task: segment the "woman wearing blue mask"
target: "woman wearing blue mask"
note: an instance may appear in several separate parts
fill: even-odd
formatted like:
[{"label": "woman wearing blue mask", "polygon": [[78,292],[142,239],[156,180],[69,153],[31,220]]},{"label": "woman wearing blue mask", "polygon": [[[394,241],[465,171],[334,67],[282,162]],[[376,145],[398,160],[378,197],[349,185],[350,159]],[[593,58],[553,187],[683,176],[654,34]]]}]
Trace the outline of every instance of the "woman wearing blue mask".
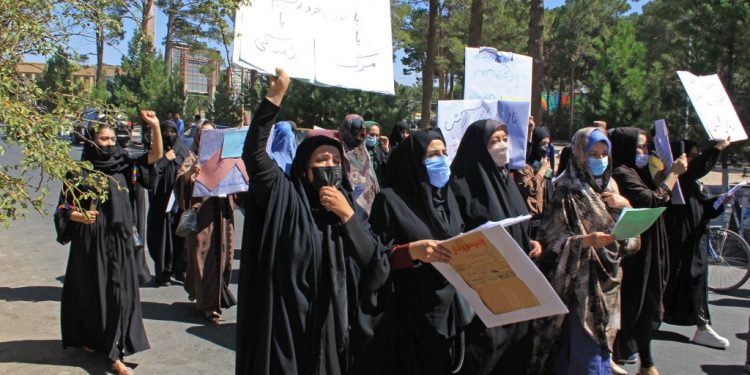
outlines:
[{"label": "woman wearing blue mask", "polygon": [[640,246],[640,240],[617,241],[611,233],[621,208],[629,207],[628,200],[619,195],[617,184],[610,178],[611,170],[609,163],[610,141],[600,129],[584,128],[574,134],[570,158],[565,172],[556,182],[554,193],[537,236],[544,249],[537,263],[569,310],[568,314],[533,321],[534,343],[529,374],[540,374],[550,370],[556,374],[585,374],[612,375],[610,360],[614,338],[619,325],[619,282],[621,278],[620,260],[624,255],[637,251]]},{"label": "woman wearing blue mask", "polygon": [[395,363],[381,373],[416,374],[447,374],[460,367],[463,354],[463,331],[474,315],[468,304],[430,263],[435,262],[449,262],[451,251],[438,245],[439,241],[450,238],[462,232],[464,228],[459,207],[449,183],[450,173],[445,144],[441,136],[435,131],[419,131],[413,133],[391,152],[386,177],[386,187],[376,196],[370,218],[373,230],[390,249],[391,270],[390,277],[394,292],[393,319],[386,319],[380,324],[389,324],[392,330],[391,353],[379,357],[382,361],[392,357]]},{"label": "woman wearing blue mask", "polygon": [[365,139],[365,143],[374,170],[379,182],[382,183],[383,179],[383,171],[390,152],[389,138],[381,135],[381,127],[376,121],[364,121],[367,131],[367,135]]},{"label": "woman wearing blue mask", "polygon": [[[668,278],[668,262],[667,257],[668,241],[663,217],[660,217],[649,229],[641,235],[641,248],[639,252],[622,260],[623,274],[621,288],[621,327],[616,339],[614,356],[615,361],[625,363],[637,353],[640,358],[640,374],[658,374],[651,354],[650,343],[661,322],[663,314],[663,302],[662,298]],[[686,171],[687,164],[684,158],[678,158],[661,183],[656,184],[651,177],[648,167],[648,150],[647,137],[642,130],[632,127],[623,127],[609,130],[609,137],[612,143],[613,176],[623,194],[635,208],[666,207],[670,202],[673,189],[680,175]]]}]

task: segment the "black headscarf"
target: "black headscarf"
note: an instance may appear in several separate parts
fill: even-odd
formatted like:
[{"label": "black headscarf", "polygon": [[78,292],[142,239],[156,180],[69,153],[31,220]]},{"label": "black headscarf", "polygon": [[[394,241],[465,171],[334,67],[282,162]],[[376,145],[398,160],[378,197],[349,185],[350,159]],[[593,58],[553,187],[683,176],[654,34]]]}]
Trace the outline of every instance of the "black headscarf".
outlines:
[{"label": "black headscarf", "polygon": [[102,129],[91,126],[86,131],[86,137],[81,158],[92,163],[94,169],[109,176],[108,198],[102,207],[109,210],[106,216],[110,226],[120,226],[129,231],[133,229],[126,223],[132,223],[132,212],[130,208],[129,192],[132,187],[131,180],[128,178],[133,167],[133,163],[126,151],[115,142],[114,151],[110,157],[106,157],[102,155],[100,146],[95,142],[97,130]]},{"label": "black headscarf", "polygon": [[401,136],[401,132],[405,130],[409,130],[409,126],[404,121],[400,121],[395,124],[390,135],[389,140],[390,145],[391,149],[395,149],[403,140]]},{"label": "black headscarf", "polygon": [[347,150],[353,149],[359,146],[365,140],[360,137],[361,132],[365,127],[364,119],[360,115],[354,114],[348,114],[340,124],[339,131],[341,138],[346,145]]},{"label": "black headscarf", "polygon": [[[524,200],[512,178],[507,171],[507,166],[501,168],[496,165],[487,149],[487,145],[492,134],[505,125],[500,122],[493,120],[481,120],[473,123],[468,127],[463,137],[451,166],[453,191],[462,210],[463,216],[467,229],[472,229],[488,221],[495,221],[529,214]],[[529,222],[511,226],[507,228],[518,244],[526,251],[530,251]]]},{"label": "black headscarf", "polygon": [[[535,127],[532,134],[532,140],[527,151],[526,161],[528,165],[533,165],[534,162],[539,161],[546,156],[548,149],[541,148],[540,144],[544,138],[551,138],[549,131],[543,128],[539,127]],[[547,147],[551,147],[551,143],[550,145]]]},{"label": "black headscarf", "polygon": [[608,136],[612,144],[612,149],[610,152],[614,169],[622,165],[628,166],[633,169],[640,169],[635,166],[636,150],[638,143],[639,134],[645,134],[641,129],[630,127],[621,127],[608,130]]},{"label": "black headscarf", "polygon": [[414,132],[396,149],[392,152],[388,162],[387,175],[388,186],[392,188],[404,201],[409,203],[412,209],[444,240],[460,232],[462,224],[459,210],[451,208],[449,202],[454,201],[453,192],[445,186],[439,190],[430,184],[426,168],[423,161],[429,144],[434,140],[444,140],[437,132],[430,130]]},{"label": "black headscarf", "polygon": [[[189,149],[185,145],[180,137],[178,128],[176,124],[172,120],[161,121],[160,126],[162,134],[162,138],[165,152],[170,150],[174,151],[176,157],[174,161],[179,167],[184,161],[188,154]],[[165,130],[170,128],[174,129],[177,135],[175,136],[174,143],[166,137],[164,135]]]}]

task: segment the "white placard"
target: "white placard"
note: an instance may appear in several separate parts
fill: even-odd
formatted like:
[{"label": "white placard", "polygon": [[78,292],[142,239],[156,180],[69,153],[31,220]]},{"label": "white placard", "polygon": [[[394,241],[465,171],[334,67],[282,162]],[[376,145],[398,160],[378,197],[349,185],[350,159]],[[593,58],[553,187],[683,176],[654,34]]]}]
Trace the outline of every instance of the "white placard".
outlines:
[{"label": "white placard", "polygon": [[[465,259],[459,264],[460,272],[453,268],[452,264],[431,263],[456,289],[467,301],[488,328],[555,315],[568,313],[567,308],[544,276],[505,229],[508,226],[523,220],[528,220],[530,215],[487,224],[442,243]],[[502,310],[494,313],[492,308]],[[475,282],[474,288],[468,282]],[[513,305],[522,305],[519,307],[508,307]],[[468,256],[459,253],[469,252]],[[475,236],[478,231],[482,236]],[[462,274],[470,278],[465,279]],[[516,287],[509,290],[509,286]]]},{"label": "white placard", "polygon": [[472,48],[468,46],[465,50],[465,82],[464,99],[499,100],[531,101],[532,93],[532,77],[533,59],[528,56],[506,52],[502,52],[490,47]]},{"label": "white placard", "polygon": [[711,140],[722,140],[729,138],[732,142],[744,140],[748,138],[744,128],[718,75],[696,76],[686,71],[676,71],[699,117]]},{"label": "white placard", "polygon": [[[664,119],[655,121],[654,126],[655,131],[654,140],[655,151],[660,160],[661,160],[664,167],[664,173],[667,173],[672,169],[673,159],[668,129]],[[685,203],[680,184],[678,179],[672,193],[672,199],[671,201],[673,204],[684,205]]]},{"label": "white placard", "polygon": [[476,121],[491,119],[501,121],[507,124],[510,144],[510,169],[523,169],[525,164],[528,129],[527,113],[529,109],[529,102],[467,100],[438,101],[437,125],[445,138],[448,157],[451,162],[455,156],[463,136],[470,125]]},{"label": "white placard", "polygon": [[291,77],[319,85],[341,87],[390,94],[394,94],[393,61],[390,14],[390,2],[386,0],[259,0],[247,6],[241,6],[236,15],[237,34],[234,41],[233,62],[240,66],[268,74],[274,74],[277,67],[285,69]]}]

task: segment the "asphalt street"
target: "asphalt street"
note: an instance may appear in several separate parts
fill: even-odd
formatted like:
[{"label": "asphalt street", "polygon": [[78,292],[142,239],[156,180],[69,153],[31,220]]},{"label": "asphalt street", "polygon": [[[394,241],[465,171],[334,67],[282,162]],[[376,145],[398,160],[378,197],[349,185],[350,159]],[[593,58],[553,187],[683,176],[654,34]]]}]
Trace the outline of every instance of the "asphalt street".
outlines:
[{"label": "asphalt street", "polygon": [[[61,293],[67,259],[68,246],[59,245],[56,241],[52,218],[59,188],[58,183],[49,186],[53,193],[47,198],[46,217],[33,212],[25,218],[12,223],[8,229],[0,229],[0,364],[0,374],[107,374],[107,368],[102,356],[75,349],[62,350],[59,323]],[[128,357],[126,361],[137,365],[134,374],[232,374],[234,369],[235,325],[236,308],[227,309],[224,314],[225,321],[218,326],[208,326],[195,309],[180,284],[167,287],[141,287],[141,297],[146,329],[151,345],[150,350]],[[710,304],[714,328],[732,342],[729,350],[716,350],[691,344],[694,328],[664,325],[654,342],[653,351],[656,362],[662,374],[739,374],[744,363],[750,306],[750,289],[746,286],[730,295],[710,294]],[[0,163],[16,163],[20,157],[17,150],[12,149],[0,159]],[[234,265],[232,288],[235,293],[240,254],[238,250]],[[237,249],[242,235],[242,214],[237,211]],[[636,372],[636,366],[625,366],[632,375]],[[75,148],[74,156],[79,155],[81,149]]]}]

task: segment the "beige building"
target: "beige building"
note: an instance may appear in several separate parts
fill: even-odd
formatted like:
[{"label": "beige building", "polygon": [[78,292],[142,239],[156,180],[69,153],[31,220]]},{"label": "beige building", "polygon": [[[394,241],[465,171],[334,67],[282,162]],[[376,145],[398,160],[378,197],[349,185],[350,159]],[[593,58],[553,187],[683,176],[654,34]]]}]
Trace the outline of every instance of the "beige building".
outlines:
[{"label": "beige building", "polygon": [[[29,79],[36,81],[40,80],[44,73],[45,63],[22,62],[18,64],[16,69],[19,74]],[[74,78],[77,82],[81,82],[86,90],[90,89],[94,86],[96,78],[96,65],[92,66],[82,66],[79,70],[74,73]],[[110,81],[114,79],[115,75],[120,73],[120,66],[104,65],[104,74],[105,80]]]}]

